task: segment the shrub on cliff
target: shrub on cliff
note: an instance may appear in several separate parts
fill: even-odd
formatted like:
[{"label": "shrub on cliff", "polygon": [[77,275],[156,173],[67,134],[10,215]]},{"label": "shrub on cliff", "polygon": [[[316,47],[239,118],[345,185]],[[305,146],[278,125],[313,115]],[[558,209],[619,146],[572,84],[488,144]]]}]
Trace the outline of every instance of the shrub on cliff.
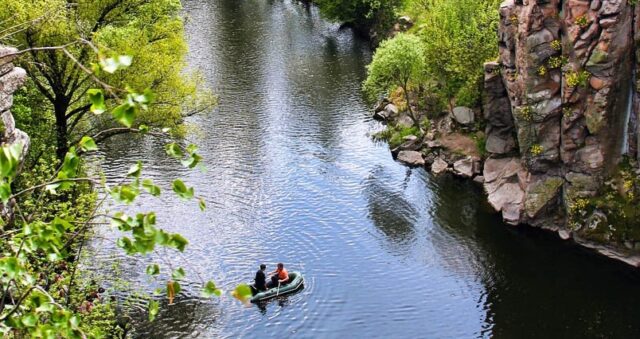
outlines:
[{"label": "shrub on cliff", "polygon": [[471,106],[477,105],[480,98],[483,73],[483,63],[496,57],[498,52],[497,31],[499,16],[498,8],[500,0],[424,0],[429,2],[425,7],[427,12],[422,17],[418,33],[424,43],[426,70],[430,79],[438,83],[437,90],[452,110],[454,105]]},{"label": "shrub on cliff", "polygon": [[[363,85],[364,90],[373,100],[378,94],[386,93],[398,87],[402,88],[407,103],[412,102],[409,98],[410,94],[409,87],[412,82],[418,81],[422,76],[425,69],[424,51],[421,40],[416,36],[402,33],[397,35],[395,38],[384,41],[377,50],[370,65],[368,67],[368,75]],[[417,126],[418,120],[410,105],[406,105],[413,121]]]}]

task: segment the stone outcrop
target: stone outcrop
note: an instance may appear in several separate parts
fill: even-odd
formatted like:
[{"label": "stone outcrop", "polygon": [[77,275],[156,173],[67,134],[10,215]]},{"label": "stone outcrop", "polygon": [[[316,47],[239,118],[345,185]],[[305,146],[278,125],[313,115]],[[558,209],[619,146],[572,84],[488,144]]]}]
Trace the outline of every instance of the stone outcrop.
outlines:
[{"label": "stone outcrop", "polygon": [[473,110],[467,107],[459,106],[460,107],[455,107],[452,111],[453,118],[454,118],[456,122],[462,125],[468,125],[473,124],[475,120],[475,116]]},{"label": "stone outcrop", "polygon": [[577,199],[594,196],[625,153],[636,159],[640,150],[637,113],[640,109],[636,72],[640,54],[640,7],[625,0],[505,0],[500,7],[499,44],[499,60],[485,64],[483,115],[486,121],[487,149],[491,158],[486,161],[483,176],[490,203],[511,224],[523,223],[557,230],[565,237],[572,232],[567,226],[567,211]]},{"label": "stone outcrop", "polygon": [[415,151],[400,151],[397,156],[397,160],[407,165],[412,166],[423,166],[425,165],[425,161],[422,155],[422,153]]},{"label": "stone outcrop", "polygon": [[[621,193],[621,184],[608,179],[619,169],[623,156],[627,156],[634,176],[640,176],[640,92],[640,4],[625,0],[506,0],[499,7],[500,20],[498,30],[499,60],[485,63],[482,114],[476,114],[478,108],[456,107],[448,114],[434,117],[422,140],[407,140],[393,152],[420,151],[426,167],[436,174],[448,172],[483,185],[490,204],[511,225],[526,224],[558,232],[562,239],[570,239],[612,257],[640,266],[640,234],[635,229],[633,238],[610,239],[614,221],[605,222],[600,211],[593,198],[602,196],[606,189]],[[383,101],[376,111],[377,117],[399,126],[410,126],[412,122],[389,101]],[[594,238],[589,230],[604,228],[606,236],[596,234],[601,240]],[[574,210],[575,206],[591,203],[589,210],[582,209],[578,215]],[[484,140],[486,153],[475,149],[481,145]],[[412,163],[405,153],[403,162]],[[479,126],[486,126],[484,131],[475,130]]]},{"label": "stone outcrop", "polygon": [[[13,62],[15,60],[17,49],[0,46],[0,117],[2,124],[2,133],[0,136],[0,142],[3,147],[9,146],[15,144],[22,144],[22,149],[23,159],[27,152],[30,144],[30,140],[27,134],[15,127],[15,122],[12,114],[10,110],[13,103],[13,94],[24,82],[26,78],[26,73],[24,69],[18,67],[14,67]],[[4,220],[11,220],[13,214],[11,201],[6,206],[2,206],[0,212]]]}]

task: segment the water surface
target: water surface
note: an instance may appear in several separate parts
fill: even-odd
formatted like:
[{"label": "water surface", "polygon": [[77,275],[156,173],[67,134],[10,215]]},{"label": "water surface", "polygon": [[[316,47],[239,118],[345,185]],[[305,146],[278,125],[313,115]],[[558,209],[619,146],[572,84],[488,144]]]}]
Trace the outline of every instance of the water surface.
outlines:
[{"label": "water surface", "polygon": [[[183,177],[209,205],[203,214],[195,202],[183,203],[169,193],[161,198],[142,197],[130,211],[156,211],[162,228],[183,234],[191,242],[184,256],[162,251],[154,260],[165,258],[229,290],[238,283],[251,279],[259,264],[281,261],[305,274],[306,286],[301,293],[258,307],[245,307],[228,296],[208,301],[199,298],[197,275],[191,272],[175,305],[163,305],[159,318],[151,324],[144,321],[144,301],[133,302],[137,337],[343,337],[369,338],[388,337],[455,338],[484,337],[640,337],[640,278],[633,272],[541,232],[524,231],[504,225],[485,208],[480,190],[471,183],[447,177],[434,178],[422,169],[408,169],[393,161],[386,145],[373,142],[369,135],[382,127],[369,118],[369,109],[359,91],[371,54],[365,41],[320,19],[315,8],[287,0],[185,0],[191,67],[200,69],[221,100],[216,110],[189,120],[194,128],[188,139],[199,145],[208,171],[187,171],[163,155],[161,140],[123,138],[106,149],[104,168],[113,183],[135,160],[143,158],[145,172],[169,192],[172,179]],[[142,272],[151,259],[129,260],[113,244],[114,232],[103,231],[94,239],[91,264],[132,283],[132,288],[150,291],[162,284],[147,280]],[[108,265],[120,261],[120,269],[115,271]]]}]

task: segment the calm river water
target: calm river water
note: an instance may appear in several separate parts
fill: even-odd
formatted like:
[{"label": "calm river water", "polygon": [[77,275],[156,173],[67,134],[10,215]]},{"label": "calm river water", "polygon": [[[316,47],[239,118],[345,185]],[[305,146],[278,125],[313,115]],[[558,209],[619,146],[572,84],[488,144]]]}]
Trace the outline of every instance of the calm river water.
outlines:
[{"label": "calm river water", "polygon": [[[167,230],[181,232],[191,243],[182,257],[168,252],[164,256],[228,290],[240,282],[249,281],[260,263],[285,262],[291,269],[303,271],[307,287],[298,294],[258,307],[245,307],[229,296],[205,301],[199,297],[197,276],[191,272],[175,305],[162,305],[162,312],[154,324],[145,322],[144,301],[135,301],[129,306],[135,317],[135,337],[211,337],[398,338],[640,337],[640,277],[633,271],[584,251],[545,233],[509,227],[487,211],[478,186],[449,177],[435,178],[421,169],[408,169],[393,161],[386,145],[373,142],[369,135],[382,127],[369,118],[370,108],[361,97],[360,88],[371,53],[366,42],[320,18],[315,8],[287,0],[185,0],[191,66],[200,69],[219,97],[220,105],[212,112],[190,119],[194,131],[187,139],[199,145],[207,171],[187,171],[163,155],[162,142],[146,139],[122,139],[106,149],[104,168],[112,181],[140,157],[144,160],[145,174],[161,184],[169,194],[160,199],[145,196],[128,209],[135,211],[157,210],[159,224]],[[129,288],[150,291],[161,285],[145,278],[144,266],[153,259],[128,260],[111,244],[115,234],[105,229],[92,243],[91,266],[130,282]],[[170,195],[170,182],[177,177],[184,177],[208,203],[207,212],[200,212],[195,202],[184,203]],[[121,262],[116,271],[113,262]]]}]

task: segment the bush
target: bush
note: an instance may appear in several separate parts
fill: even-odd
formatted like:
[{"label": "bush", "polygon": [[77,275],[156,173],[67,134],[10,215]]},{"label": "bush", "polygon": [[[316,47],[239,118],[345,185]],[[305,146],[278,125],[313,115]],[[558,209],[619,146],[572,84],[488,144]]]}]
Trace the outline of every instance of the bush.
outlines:
[{"label": "bush", "polygon": [[454,105],[476,106],[480,100],[483,75],[483,63],[487,60],[494,59],[498,51],[497,30],[499,19],[499,14],[498,10],[499,0],[429,0],[424,18],[424,23],[420,25],[419,33],[424,43],[427,76],[438,83],[438,91],[444,100],[448,101],[450,108]]}]

